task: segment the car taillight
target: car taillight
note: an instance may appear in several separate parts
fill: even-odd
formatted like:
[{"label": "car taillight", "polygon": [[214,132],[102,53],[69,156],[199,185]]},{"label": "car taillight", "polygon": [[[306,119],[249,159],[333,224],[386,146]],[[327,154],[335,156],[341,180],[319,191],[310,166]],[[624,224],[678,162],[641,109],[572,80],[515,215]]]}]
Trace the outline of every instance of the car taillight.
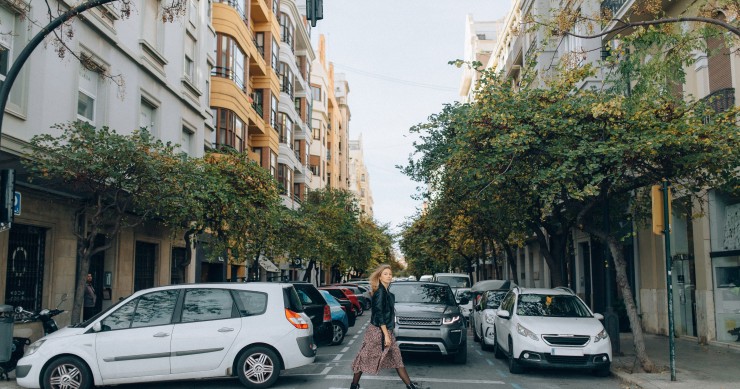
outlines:
[{"label": "car taillight", "polygon": [[326,322],[331,322],[331,311],[329,306],[327,305],[324,306],[324,310],[323,321]]},{"label": "car taillight", "polygon": [[307,321],[298,313],[286,308],[285,313],[287,320],[295,327],[299,329],[308,329],[309,325]]}]

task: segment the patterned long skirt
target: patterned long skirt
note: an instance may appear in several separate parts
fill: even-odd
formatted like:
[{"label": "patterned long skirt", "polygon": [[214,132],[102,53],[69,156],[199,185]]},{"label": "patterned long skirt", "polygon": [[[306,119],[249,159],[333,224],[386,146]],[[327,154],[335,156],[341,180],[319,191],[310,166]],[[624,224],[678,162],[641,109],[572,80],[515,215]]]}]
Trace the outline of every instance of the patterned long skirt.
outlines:
[{"label": "patterned long skirt", "polygon": [[373,325],[369,325],[366,331],[363,342],[359,351],[352,364],[352,368],[354,373],[360,372],[372,374],[377,374],[382,369],[400,368],[404,366],[400,350],[395,338],[390,330],[389,332],[391,337],[391,347],[382,348],[382,330],[378,327]]}]

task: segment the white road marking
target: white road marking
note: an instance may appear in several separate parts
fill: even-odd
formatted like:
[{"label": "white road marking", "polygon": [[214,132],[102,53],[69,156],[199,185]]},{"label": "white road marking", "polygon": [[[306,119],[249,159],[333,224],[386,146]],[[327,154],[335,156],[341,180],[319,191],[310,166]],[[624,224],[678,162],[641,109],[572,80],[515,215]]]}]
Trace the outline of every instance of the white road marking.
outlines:
[{"label": "white road marking", "polygon": [[[458,379],[428,378],[418,379],[424,383],[428,383],[432,382],[437,383],[448,383],[471,384],[503,385],[506,383],[502,381],[480,380]],[[394,381],[400,380],[397,375],[391,376],[379,376],[363,375],[362,380],[371,380]],[[324,379],[331,380],[350,380],[354,377],[351,375],[327,375]]]},{"label": "white road marking", "polygon": [[355,341],[354,338],[352,341],[351,339],[348,343],[348,345],[352,345]]},{"label": "white road marking", "polygon": [[332,368],[333,367],[327,367],[319,373],[307,373],[287,374],[282,374],[280,375],[284,377],[289,376],[293,377],[298,376],[323,376],[327,375]]},{"label": "white road marking", "polygon": [[357,339],[359,335],[355,335],[354,334],[353,339]]},{"label": "white road marking", "polygon": [[346,348],[343,348],[341,352],[344,353],[346,353],[349,349],[349,347],[344,347]]},{"label": "white road marking", "polygon": [[344,354],[337,354],[335,358],[334,357],[333,361],[337,361],[341,359],[343,355]]}]

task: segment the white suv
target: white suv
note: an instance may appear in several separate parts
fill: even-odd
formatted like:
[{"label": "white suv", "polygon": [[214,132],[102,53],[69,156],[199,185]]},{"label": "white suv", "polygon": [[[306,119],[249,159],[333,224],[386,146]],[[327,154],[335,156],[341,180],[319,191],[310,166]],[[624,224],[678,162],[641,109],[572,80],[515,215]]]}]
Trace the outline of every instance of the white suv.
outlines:
[{"label": "white suv", "polygon": [[610,363],[612,359],[611,342],[601,322],[603,316],[592,312],[580,298],[567,288],[543,289],[528,289],[516,287],[509,292],[500,305],[494,324],[495,328],[494,352],[497,358],[508,356],[510,373],[522,373],[524,366],[541,367],[568,368],[591,370],[597,375],[606,376],[610,374]]},{"label": "white suv", "polygon": [[97,385],[104,385],[235,376],[248,388],[267,388],[276,382],[281,371],[313,363],[316,351],[312,335],[312,326],[292,285],[279,283],[182,284],[139,291],[85,322],[59,330],[39,340],[28,347],[16,370],[17,383],[27,388],[60,387],[87,389]]}]

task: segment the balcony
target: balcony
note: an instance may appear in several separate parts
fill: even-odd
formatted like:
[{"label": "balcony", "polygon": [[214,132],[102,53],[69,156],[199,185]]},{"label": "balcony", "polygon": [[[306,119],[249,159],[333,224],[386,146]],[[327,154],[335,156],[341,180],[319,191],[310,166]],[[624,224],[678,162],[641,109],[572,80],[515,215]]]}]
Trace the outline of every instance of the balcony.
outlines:
[{"label": "balcony", "polygon": [[703,99],[709,106],[713,108],[716,113],[720,113],[725,111],[729,109],[735,105],[735,92],[734,88],[724,88],[716,91],[710,94]]},{"label": "balcony", "polygon": [[609,10],[612,17],[616,17],[619,13],[619,12],[626,3],[630,2],[630,0],[603,0],[601,3],[601,7],[602,13],[607,10]]},{"label": "balcony", "polygon": [[218,77],[226,78],[232,80],[243,92],[247,92],[247,88],[242,79],[242,78],[237,75],[231,68],[225,67],[220,67],[214,66],[216,67],[212,67],[211,76]]},{"label": "balcony", "polygon": [[248,24],[248,17],[245,9],[244,8],[244,1],[232,0],[217,0],[214,2],[222,3],[226,4],[233,8],[241,15],[243,20]]}]

